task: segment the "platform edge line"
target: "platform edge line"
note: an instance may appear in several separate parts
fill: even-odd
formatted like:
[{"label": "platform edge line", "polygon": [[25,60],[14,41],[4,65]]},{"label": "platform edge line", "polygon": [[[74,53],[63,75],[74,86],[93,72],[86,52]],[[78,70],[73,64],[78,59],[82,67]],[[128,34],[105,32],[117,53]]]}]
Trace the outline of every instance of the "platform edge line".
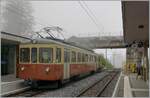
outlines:
[{"label": "platform edge line", "polygon": [[115,97],[116,92],[118,88],[119,82],[121,78],[122,74],[122,72],[121,72],[118,80],[113,93],[112,97]]}]

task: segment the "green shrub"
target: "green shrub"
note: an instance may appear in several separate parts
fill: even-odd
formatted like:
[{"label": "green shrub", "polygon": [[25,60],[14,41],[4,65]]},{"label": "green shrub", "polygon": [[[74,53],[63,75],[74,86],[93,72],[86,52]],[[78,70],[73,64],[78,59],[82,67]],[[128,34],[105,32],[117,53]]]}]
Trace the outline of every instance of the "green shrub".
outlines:
[{"label": "green shrub", "polygon": [[102,66],[108,69],[112,69],[113,67],[113,65],[106,59],[101,55],[100,56],[100,63],[99,61],[100,65],[104,65]]}]

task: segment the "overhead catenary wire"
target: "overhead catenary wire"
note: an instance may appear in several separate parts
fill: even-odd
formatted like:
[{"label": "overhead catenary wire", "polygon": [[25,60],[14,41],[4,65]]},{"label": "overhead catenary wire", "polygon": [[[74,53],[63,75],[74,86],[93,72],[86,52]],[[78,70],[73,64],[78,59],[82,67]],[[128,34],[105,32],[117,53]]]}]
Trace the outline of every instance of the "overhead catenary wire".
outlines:
[{"label": "overhead catenary wire", "polygon": [[[99,24],[100,24],[100,23],[96,16],[86,3],[84,0],[82,1],[83,3],[89,11],[91,14]],[[103,25],[100,26],[102,26],[101,30],[102,28],[102,33],[103,31]]]},{"label": "overhead catenary wire", "polygon": [[86,13],[90,18],[94,24],[95,24],[99,31],[101,31],[100,27],[99,26],[95,20],[87,10],[79,0],[78,3],[79,3],[81,7]]}]

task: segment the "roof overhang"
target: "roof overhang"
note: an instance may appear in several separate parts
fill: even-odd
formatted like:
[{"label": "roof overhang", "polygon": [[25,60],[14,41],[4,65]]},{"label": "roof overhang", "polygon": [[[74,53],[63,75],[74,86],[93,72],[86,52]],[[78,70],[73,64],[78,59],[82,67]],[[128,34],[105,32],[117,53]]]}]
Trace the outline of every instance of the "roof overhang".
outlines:
[{"label": "roof overhang", "polygon": [[4,32],[1,32],[1,40],[2,44],[12,44],[16,45],[17,44],[26,42],[30,42],[32,39],[25,37],[13,34]]},{"label": "roof overhang", "polygon": [[123,18],[123,27],[124,37],[124,41],[129,44],[133,42],[134,41],[138,41],[136,42],[143,41],[149,42],[149,1],[122,1],[122,10],[123,16],[122,14]]}]

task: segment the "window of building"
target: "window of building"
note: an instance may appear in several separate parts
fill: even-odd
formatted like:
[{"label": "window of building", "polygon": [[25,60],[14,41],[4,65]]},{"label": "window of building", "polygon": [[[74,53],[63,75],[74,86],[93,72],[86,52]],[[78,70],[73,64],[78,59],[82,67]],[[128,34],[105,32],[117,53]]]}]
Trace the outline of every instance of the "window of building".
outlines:
[{"label": "window of building", "polygon": [[78,53],[78,62],[81,62],[81,53]]},{"label": "window of building", "polygon": [[56,48],[56,63],[60,63],[61,61],[61,48]]},{"label": "window of building", "polygon": [[25,63],[29,63],[30,61],[30,49],[28,48],[21,48],[20,51],[20,62]]},{"label": "window of building", "polygon": [[39,48],[39,62],[42,63],[52,63],[53,61],[53,48]]},{"label": "window of building", "polygon": [[72,62],[76,62],[76,52],[74,51],[72,51],[72,56],[71,60]]},{"label": "window of building", "polygon": [[32,63],[36,63],[37,61],[37,48],[32,48],[31,51],[31,59]]}]

